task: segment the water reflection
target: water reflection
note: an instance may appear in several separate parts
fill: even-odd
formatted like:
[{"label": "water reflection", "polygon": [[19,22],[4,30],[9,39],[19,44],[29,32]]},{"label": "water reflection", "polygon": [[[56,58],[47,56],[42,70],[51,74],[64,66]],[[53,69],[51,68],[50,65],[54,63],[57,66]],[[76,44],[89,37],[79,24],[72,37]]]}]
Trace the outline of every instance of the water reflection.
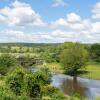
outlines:
[{"label": "water reflection", "polygon": [[66,94],[71,95],[76,95],[74,94],[81,96],[81,97],[86,96],[85,90],[86,92],[87,88],[84,87],[83,84],[77,81],[77,82],[72,81],[74,80],[67,79],[65,80],[63,80],[62,83],[61,87],[63,92]]},{"label": "water reflection", "polygon": [[92,98],[96,98],[94,97],[99,96],[100,98],[100,80],[94,80],[90,79],[80,78],[78,76],[78,80],[75,84],[75,82],[73,82],[73,78],[69,76],[61,74],[57,74],[59,75],[54,75],[52,79],[53,81],[52,80],[52,85],[56,87],[60,87],[62,92],[65,94],[69,95],[78,94],[82,97],[84,97],[84,96],[89,98],[89,100],[95,100]]},{"label": "water reflection", "polygon": [[[82,97],[84,97],[84,96],[88,98],[88,100],[94,100],[95,97],[100,97],[100,80],[95,80],[83,78],[78,77],[78,79],[77,83],[73,82],[73,78],[69,76],[63,74],[59,74],[51,73],[53,74],[52,81],[52,85],[56,87],[60,87],[62,92],[65,94],[69,95],[78,94]],[[35,72],[39,69],[32,68],[32,71]]]}]

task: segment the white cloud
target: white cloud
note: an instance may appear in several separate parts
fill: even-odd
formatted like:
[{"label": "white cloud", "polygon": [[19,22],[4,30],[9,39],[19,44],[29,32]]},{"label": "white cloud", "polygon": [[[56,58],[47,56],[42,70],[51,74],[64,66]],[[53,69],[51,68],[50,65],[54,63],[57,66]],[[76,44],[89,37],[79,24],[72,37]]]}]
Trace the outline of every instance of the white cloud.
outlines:
[{"label": "white cloud", "polygon": [[99,34],[100,34],[100,22],[94,22],[96,23],[92,23],[92,30],[91,28],[92,32],[92,33]]},{"label": "white cloud", "polygon": [[21,42],[36,43],[58,43],[66,41],[80,42],[87,43],[91,43],[100,42],[100,34],[96,33],[94,33],[94,30],[96,26],[94,24],[94,26],[93,30],[89,31],[90,30],[78,31],[79,32],[75,31],[70,31],[58,30],[54,30],[50,32],[41,32],[31,33],[27,33],[20,31],[9,30],[1,31],[0,34],[0,42]]},{"label": "white cloud", "polygon": [[100,2],[99,2],[95,5],[94,6],[92,12],[93,13],[92,18],[99,19],[100,19]]},{"label": "white cloud", "polygon": [[6,23],[10,26],[23,26],[27,25],[38,26],[44,26],[45,24],[42,20],[41,16],[33,10],[31,6],[28,4],[17,1],[15,1],[15,2],[8,6],[9,7],[5,7],[1,9],[0,10],[0,21],[2,21]]},{"label": "white cloud", "polygon": [[[78,15],[74,13],[71,13],[67,15],[67,17],[65,16],[64,18],[60,18],[57,20],[51,23],[52,28],[54,29],[58,29],[65,30],[63,31],[56,31],[56,36],[58,35],[60,37],[65,37],[65,41],[69,40],[70,41],[76,41],[89,43],[100,42],[100,23],[99,21],[95,22],[92,22],[91,19],[83,19]],[[75,16],[75,17],[73,16],[74,14]],[[66,30],[66,33],[65,31]]]},{"label": "white cloud", "polygon": [[81,20],[80,16],[75,13],[71,13],[67,15],[67,21],[70,22],[79,22]]},{"label": "white cloud", "polygon": [[65,32],[61,30],[55,30],[51,32],[43,33],[45,32],[40,33],[42,32],[34,33],[27,33],[20,31],[9,30],[5,30],[5,31],[0,32],[0,38],[1,36],[0,41],[1,42],[37,42],[35,43],[49,42],[58,43],[56,42],[60,43],[58,42],[63,42],[67,40],[74,39],[73,37],[73,33],[69,32]]},{"label": "white cloud", "polygon": [[[100,42],[100,22],[98,21],[93,22],[92,19],[82,19],[80,15],[79,15],[74,12],[72,12],[68,14],[65,16],[66,17],[60,18],[54,21],[49,24],[49,22],[48,21],[49,26],[46,27],[46,32],[42,30],[42,33],[39,29],[40,32],[34,32],[31,27],[31,32],[30,34],[30,29],[28,33],[26,32],[14,30],[10,30],[5,28],[5,30],[0,32],[0,42],[27,42],[42,43],[47,42],[54,43],[67,41],[80,42],[89,43]],[[7,24],[11,26],[25,26],[25,28],[27,28],[27,25],[36,26],[43,26],[47,25],[42,19],[40,15],[34,11],[30,5],[25,3],[22,3],[18,1],[15,1],[15,2],[8,6],[9,7],[5,7],[1,9],[0,10],[0,21],[1,23],[5,22]],[[99,9],[100,4],[98,2],[94,7],[93,14],[92,18],[98,18],[100,17],[96,16],[100,14],[100,7]],[[22,29],[25,31],[27,29]],[[14,28],[12,27],[11,27],[12,29]]]},{"label": "white cloud", "polygon": [[47,42],[52,39],[51,36],[45,33],[39,33],[41,32],[35,33],[27,33],[22,31],[10,30],[3,30],[5,31],[1,31],[0,34],[0,42],[25,42],[34,43],[32,42],[36,43],[34,42],[38,43],[45,42],[47,41]]},{"label": "white cloud", "polygon": [[65,0],[54,0],[54,4],[51,6],[56,7],[61,6],[65,6],[67,4],[63,1]]},{"label": "white cloud", "polygon": [[3,22],[6,20],[4,16],[0,15],[0,21]]},{"label": "white cloud", "polygon": [[80,31],[84,30],[91,29],[92,26],[90,21],[86,19],[81,19],[81,17],[75,13],[71,13],[67,14],[67,18],[65,15],[65,18],[60,18],[54,22],[51,23],[51,27],[54,28],[60,28],[65,27],[63,28],[68,29],[76,31]]},{"label": "white cloud", "polygon": [[66,27],[68,23],[67,22],[64,18],[59,18],[59,19],[53,22],[52,21],[50,27],[53,28],[54,28],[61,26],[59,27],[64,26]]},{"label": "white cloud", "polygon": [[82,20],[79,22],[73,23],[69,23],[69,28],[75,31],[77,31],[90,30],[92,28],[91,23],[90,21],[86,20]]}]

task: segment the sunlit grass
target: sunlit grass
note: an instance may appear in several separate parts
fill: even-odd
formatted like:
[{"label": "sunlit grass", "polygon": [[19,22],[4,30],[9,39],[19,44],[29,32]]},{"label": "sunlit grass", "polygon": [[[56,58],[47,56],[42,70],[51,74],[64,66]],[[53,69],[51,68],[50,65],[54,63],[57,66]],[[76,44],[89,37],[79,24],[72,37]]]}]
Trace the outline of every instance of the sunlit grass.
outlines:
[{"label": "sunlit grass", "polygon": [[[85,77],[89,78],[96,79],[100,80],[100,63],[94,62],[89,62],[86,67],[86,68],[89,73],[82,76],[80,77]],[[47,68],[48,66],[49,70],[54,71],[52,72],[63,73],[63,71],[61,65],[59,63],[53,62],[55,63],[47,63],[46,66]],[[39,66],[43,67],[43,65],[41,65]]]},{"label": "sunlit grass", "polygon": [[58,73],[62,73],[63,71],[63,70],[60,64],[56,62],[52,62],[54,63],[47,63],[44,65],[38,65],[39,68],[43,67],[47,67],[50,71]]},{"label": "sunlit grass", "polygon": [[88,71],[90,72],[86,75],[83,76],[94,79],[99,79],[100,81],[100,63],[96,62],[89,62],[87,66],[86,65],[87,71]]},{"label": "sunlit grass", "polygon": [[59,73],[62,73],[63,71],[61,65],[59,63],[53,62],[55,63],[47,63],[47,67],[52,71]]}]

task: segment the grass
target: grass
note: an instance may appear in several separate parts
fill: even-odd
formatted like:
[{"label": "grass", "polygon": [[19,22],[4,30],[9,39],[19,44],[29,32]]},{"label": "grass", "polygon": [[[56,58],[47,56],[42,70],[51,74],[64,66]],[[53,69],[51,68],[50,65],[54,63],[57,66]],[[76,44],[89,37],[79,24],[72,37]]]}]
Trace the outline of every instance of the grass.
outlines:
[{"label": "grass", "polygon": [[39,68],[46,66],[50,71],[58,73],[62,73],[63,71],[59,63],[55,62],[51,63],[47,63],[44,65],[38,65]]},{"label": "grass", "polygon": [[[87,66],[86,67],[86,68],[89,73],[82,76],[80,77],[84,77],[94,79],[100,80],[100,63],[96,62],[89,62]],[[62,68],[59,63],[53,62],[55,63],[47,63],[46,65],[49,69],[50,70],[54,72],[60,73],[64,73],[63,72]],[[38,66],[41,67],[39,66],[43,67],[43,65]]]},{"label": "grass", "polygon": [[100,63],[96,62],[89,62],[87,66],[86,65],[87,71],[88,71],[90,72],[86,75],[83,76],[94,79],[100,80]]},{"label": "grass", "polygon": [[47,67],[52,71],[56,72],[57,73],[63,73],[63,71],[60,64],[55,62],[53,63],[47,63]]}]

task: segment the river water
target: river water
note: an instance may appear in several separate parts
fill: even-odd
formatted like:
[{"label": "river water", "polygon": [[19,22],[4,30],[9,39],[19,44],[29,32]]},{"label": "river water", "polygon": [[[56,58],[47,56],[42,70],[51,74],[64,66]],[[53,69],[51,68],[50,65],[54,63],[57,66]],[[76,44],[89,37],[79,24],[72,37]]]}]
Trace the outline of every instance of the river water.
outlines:
[{"label": "river water", "polygon": [[[56,74],[52,72],[53,77],[52,78],[52,83],[51,84],[55,87],[59,87],[64,94],[72,96],[70,95],[72,95],[76,93],[78,93],[81,97],[84,96],[88,98],[88,100],[94,100],[95,97],[100,97],[100,80],[96,80],[92,79],[82,78],[78,77],[77,79],[77,83],[73,82],[73,77],[67,75],[61,74]],[[38,71],[38,69],[36,68],[32,68],[33,73],[34,72]]]},{"label": "river water", "polygon": [[85,96],[86,97],[90,100],[94,100],[95,97],[100,97],[100,80],[96,80],[83,78],[78,77],[78,79],[77,83],[73,83],[73,78],[69,76],[61,74],[57,74],[53,76],[52,81],[52,85],[56,87],[60,87],[61,91],[65,94],[69,95],[73,95],[73,94],[77,93],[81,96]]}]

